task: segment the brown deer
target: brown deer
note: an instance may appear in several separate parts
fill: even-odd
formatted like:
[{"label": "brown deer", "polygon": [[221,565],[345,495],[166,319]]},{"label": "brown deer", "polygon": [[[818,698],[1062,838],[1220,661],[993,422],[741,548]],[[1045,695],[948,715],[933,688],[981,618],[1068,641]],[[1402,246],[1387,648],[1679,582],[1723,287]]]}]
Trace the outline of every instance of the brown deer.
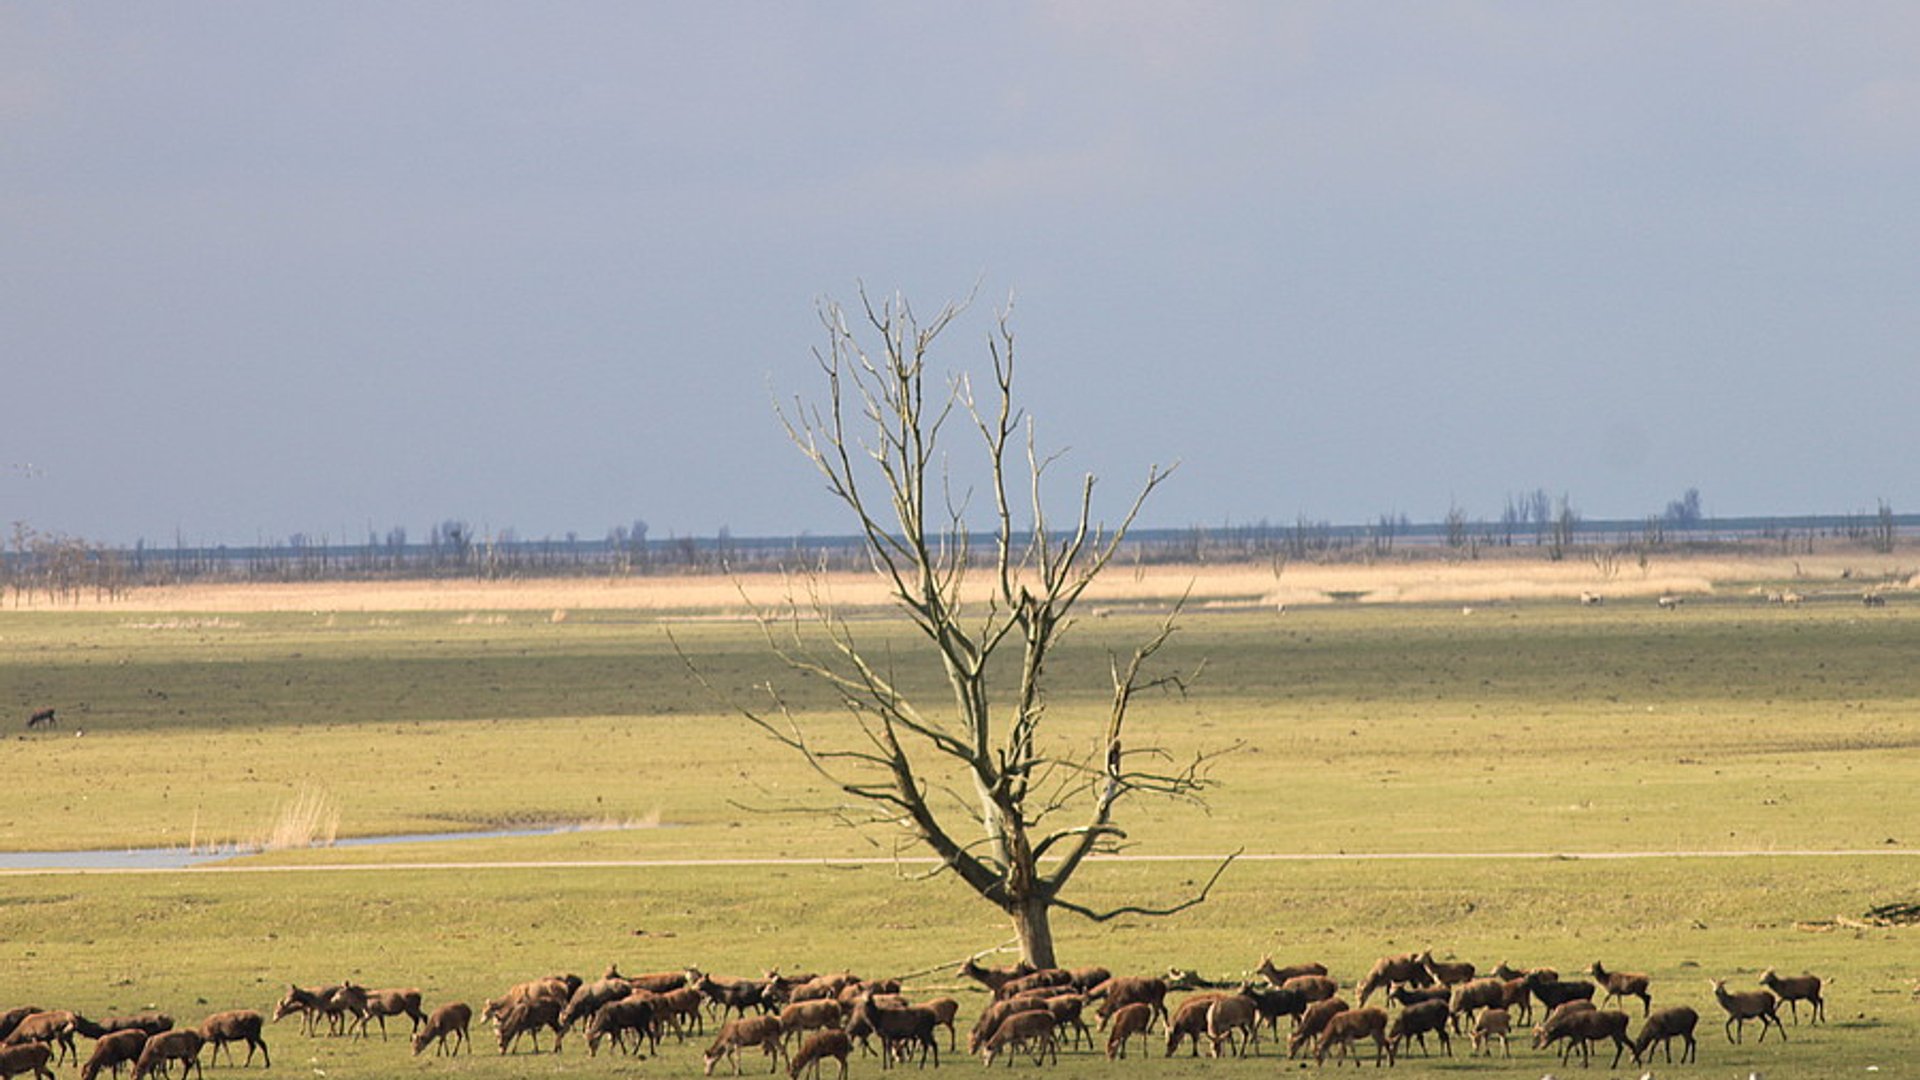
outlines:
[{"label": "brown deer", "polygon": [[211,1014],[201,1025],[200,1033],[209,1050],[209,1059],[216,1061],[221,1049],[226,1047],[229,1065],[232,1061],[232,1052],[228,1044],[232,1042],[245,1042],[249,1049],[244,1066],[249,1065],[256,1050],[262,1055],[264,1067],[271,1067],[270,1057],[262,1033],[265,1021],[262,1014],[253,1010],[234,1010]]}]

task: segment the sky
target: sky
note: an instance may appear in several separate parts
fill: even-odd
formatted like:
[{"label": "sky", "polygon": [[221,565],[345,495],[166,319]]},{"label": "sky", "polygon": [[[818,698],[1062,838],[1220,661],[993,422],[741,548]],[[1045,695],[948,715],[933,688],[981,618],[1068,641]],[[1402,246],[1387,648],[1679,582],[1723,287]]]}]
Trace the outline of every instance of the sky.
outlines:
[{"label": "sky", "polygon": [[1101,516],[1118,513],[1154,464],[1178,464],[1140,518],[1151,527],[1499,515],[1510,496],[1544,488],[1589,519],[1647,517],[1692,487],[1713,517],[1920,508],[1920,6],[1907,2],[1194,2],[424,2],[72,4],[23,0],[0,9],[0,523],[111,543],[251,543],[297,536],[345,542],[452,521],[535,540],[646,522],[651,536],[842,534],[852,525],[786,439],[774,405],[821,399],[819,304],[901,295],[921,314],[972,297],[932,356],[941,378],[985,373],[994,323],[1011,302],[1020,394],[1059,481],[1097,473]]}]

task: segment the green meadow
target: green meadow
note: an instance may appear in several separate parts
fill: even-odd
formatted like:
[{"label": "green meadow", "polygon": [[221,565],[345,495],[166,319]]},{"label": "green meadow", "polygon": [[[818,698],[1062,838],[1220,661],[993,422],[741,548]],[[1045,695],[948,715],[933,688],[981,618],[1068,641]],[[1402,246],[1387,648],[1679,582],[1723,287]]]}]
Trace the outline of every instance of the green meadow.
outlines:
[{"label": "green meadow", "polygon": [[[218,1008],[271,1008],[289,982],[420,986],[430,1003],[480,1000],[535,974],[699,968],[730,977],[801,968],[912,975],[916,989],[961,991],[952,964],[1011,937],[996,913],[945,879],[928,880],[898,838],[834,825],[832,789],[750,727],[723,699],[764,704],[767,683],[829,744],[858,736],[828,694],[783,671],[754,626],[676,613],[574,610],[562,621],[525,611],[257,614],[0,613],[0,706],[7,710],[0,850],[251,846],[289,831],[345,838],[583,823],[557,835],[266,851],[186,872],[0,874],[0,1000],[107,1013],[159,1007],[188,1022]],[[1180,968],[1238,977],[1269,952],[1286,963],[1318,958],[1348,983],[1389,951],[1583,971],[1594,961],[1653,975],[1655,1004],[1690,1004],[1702,1013],[1700,1065],[1651,1068],[1707,1076],[1920,1075],[1920,930],[1858,922],[1870,907],[1920,899],[1920,628],[1909,604],[1769,606],[1743,598],[1659,611],[1650,601],[1586,608],[1562,603],[1190,610],[1164,659],[1198,679],[1135,705],[1128,745],[1160,748],[1172,765],[1204,757],[1213,786],[1204,805],[1139,801],[1126,808],[1131,853],[1157,859],[1089,863],[1073,898],[1092,905],[1180,900],[1230,852],[1243,851],[1206,904],[1169,919],[1055,920],[1064,961],[1144,974]],[[269,1030],[276,1066],[330,1075],[691,1075],[698,1048],[668,1044],[658,1060],[495,1053],[485,1032],[472,1060],[410,1059],[402,1042],[307,1039],[290,1020]],[[1083,755],[1106,711],[1107,662],[1149,632],[1159,612],[1120,608],[1082,623],[1051,667],[1049,736],[1063,756]],[[1789,1027],[1789,1043],[1727,1045],[1708,980],[1746,989],[1767,966],[1829,978],[1830,1025]],[[1403,1059],[1400,1076],[1537,1076],[1560,1063],[1519,1045],[1512,1059]],[[1277,1067],[1270,1049],[1258,1062],[1062,1060],[1071,1075],[1263,1073]],[[854,628],[931,702],[942,693],[905,627],[874,617]],[[54,731],[24,732],[27,712],[57,706]]]}]

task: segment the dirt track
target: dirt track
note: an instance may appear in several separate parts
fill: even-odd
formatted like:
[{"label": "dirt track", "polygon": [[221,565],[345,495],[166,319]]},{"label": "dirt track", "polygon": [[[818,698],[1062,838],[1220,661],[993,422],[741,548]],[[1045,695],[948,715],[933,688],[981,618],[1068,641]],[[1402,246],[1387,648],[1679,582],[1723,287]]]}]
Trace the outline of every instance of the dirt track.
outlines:
[{"label": "dirt track", "polygon": [[[931,858],[725,858],[709,859],[535,860],[247,865],[208,864],[170,868],[33,868],[0,870],[0,876],[31,875],[311,873],[315,872],[529,870],[624,868],[645,869],[720,867],[783,867],[932,866],[938,861]],[[1260,862],[1511,861],[1589,861],[1752,858],[1920,858],[1920,850],[1904,848],[1850,850],[1754,850],[1642,851],[1575,853],[1545,851],[1482,853],[1469,852],[1381,853],[1258,853],[1237,855],[1236,861]],[[1219,864],[1227,854],[1187,855],[1108,855],[1089,862],[1107,862]]]}]

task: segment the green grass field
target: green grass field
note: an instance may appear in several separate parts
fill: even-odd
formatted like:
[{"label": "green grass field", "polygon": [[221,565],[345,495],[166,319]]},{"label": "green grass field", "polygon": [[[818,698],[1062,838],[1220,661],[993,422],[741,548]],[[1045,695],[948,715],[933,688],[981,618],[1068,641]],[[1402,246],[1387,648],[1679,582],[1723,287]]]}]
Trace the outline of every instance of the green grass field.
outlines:
[{"label": "green grass field", "polygon": [[[1008,940],[998,915],[948,882],[865,861],[893,854],[892,837],[851,833],[803,810],[832,802],[819,783],[696,685],[656,617],[577,609],[562,623],[539,614],[0,614],[0,704],[14,716],[57,705],[62,727],[28,734],[9,720],[0,850],[246,844],[269,835],[294,800],[317,792],[335,809],[341,837],[576,821],[631,826],[525,838],[283,851],[232,861],[231,870],[122,875],[0,874],[0,1004],[27,1001],[95,1014],[159,1006],[186,1020],[229,1006],[269,1009],[290,981],[420,985],[430,1002],[479,999],[546,971],[702,969],[745,976],[773,966],[917,973]],[[1800,926],[1920,895],[1920,625],[1909,608],[1719,602],[1667,613],[1646,605],[1363,606],[1189,613],[1167,661],[1206,670],[1188,694],[1142,700],[1131,731],[1177,758],[1219,750],[1209,805],[1135,803],[1125,817],[1139,855],[1504,856],[1240,861],[1205,906],[1168,920],[1056,921],[1064,961],[1153,974],[1170,966],[1237,975],[1270,951],[1283,960],[1320,959],[1350,982],[1379,954],[1432,947],[1437,956],[1583,970],[1594,961],[1654,975],[1656,1003],[1690,1003],[1703,1014],[1702,1065],[1667,1069],[1706,1076],[1920,1075],[1920,929]],[[655,1061],[559,1056],[412,1061],[402,1044],[304,1038],[290,1021],[270,1032],[276,1066],[336,1075],[691,1075],[698,1050],[674,1047]],[[1789,1044],[1727,1046],[1707,980],[1748,987],[1766,966],[1833,979],[1830,1026],[1789,1028]],[[1053,666],[1052,737],[1076,753],[1104,714],[1106,657],[1145,634],[1150,613],[1088,620]],[[822,692],[785,676],[749,626],[680,620],[672,634],[716,685],[744,697],[769,679],[827,732],[841,722]],[[1198,860],[1091,864],[1075,883],[1082,902],[1176,899],[1212,870]],[[1559,1064],[1522,1047],[1513,1061],[1403,1060],[1400,1076],[1538,1076]],[[1271,1071],[1275,1061],[1106,1063],[1074,1054],[1071,1075]],[[908,683],[938,693],[899,627],[873,620],[860,633],[895,650]],[[593,863],[783,857],[840,859],[829,866],[648,866]],[[1625,860],[1558,857],[1619,852],[1708,853]],[[923,988],[956,985],[949,968],[916,979]]]}]

